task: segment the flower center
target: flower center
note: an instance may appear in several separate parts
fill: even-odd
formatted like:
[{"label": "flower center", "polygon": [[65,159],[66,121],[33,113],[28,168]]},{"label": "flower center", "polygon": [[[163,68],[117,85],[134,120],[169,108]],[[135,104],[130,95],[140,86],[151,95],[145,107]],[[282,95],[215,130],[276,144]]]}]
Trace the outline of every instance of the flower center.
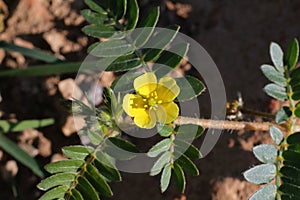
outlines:
[{"label": "flower center", "polygon": [[149,97],[145,99],[144,100],[146,104],[144,107],[147,108],[154,108],[154,110],[157,106],[155,105],[162,103],[161,100],[158,100],[157,92],[155,91],[151,93],[150,93]]},{"label": "flower center", "polygon": [[157,97],[156,99],[154,98],[149,98],[148,100],[148,104],[150,107],[156,105],[157,103]]}]

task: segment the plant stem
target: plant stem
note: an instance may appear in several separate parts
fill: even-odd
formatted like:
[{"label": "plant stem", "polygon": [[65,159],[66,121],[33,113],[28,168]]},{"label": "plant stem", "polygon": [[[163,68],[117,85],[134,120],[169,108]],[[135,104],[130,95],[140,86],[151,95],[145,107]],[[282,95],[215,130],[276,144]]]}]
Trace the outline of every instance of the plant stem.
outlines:
[{"label": "plant stem", "polygon": [[80,168],[80,169],[77,173],[75,179],[71,183],[68,190],[69,192],[66,193],[64,198],[67,200],[69,200],[71,198],[70,194],[71,190],[75,188],[77,186],[78,182],[77,180],[79,177],[84,175],[86,171],[86,166],[94,161],[96,157],[95,155],[98,150],[101,149],[108,137],[109,136],[104,136],[103,139],[94,151],[94,152],[90,154],[85,162]]},{"label": "plant stem", "polygon": [[173,122],[177,125],[192,124],[201,126],[204,128],[222,129],[237,130],[244,130],[265,131],[269,131],[270,126],[275,126],[282,130],[282,131],[286,131],[287,128],[283,125],[284,126],[281,126],[277,124],[269,122],[255,122],[235,121],[217,120],[203,119],[202,119],[187,117],[180,116]]}]

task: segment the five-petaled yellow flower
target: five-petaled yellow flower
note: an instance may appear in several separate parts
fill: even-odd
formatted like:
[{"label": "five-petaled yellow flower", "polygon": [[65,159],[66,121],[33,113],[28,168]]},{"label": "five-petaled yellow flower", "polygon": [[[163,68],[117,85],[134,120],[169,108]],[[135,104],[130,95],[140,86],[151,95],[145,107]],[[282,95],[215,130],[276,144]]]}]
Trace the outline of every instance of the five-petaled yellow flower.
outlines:
[{"label": "five-petaled yellow flower", "polygon": [[134,117],[134,123],[138,126],[142,128],[150,129],[154,127],[157,122],[164,124],[170,123],[178,116],[179,112],[179,108],[173,101],[179,94],[180,90],[176,82],[173,78],[167,77],[161,78],[157,83],[157,78],[153,72],[149,72],[137,77],[134,81],[134,87],[136,91],[136,94],[126,94],[123,100],[123,109],[129,116]]}]

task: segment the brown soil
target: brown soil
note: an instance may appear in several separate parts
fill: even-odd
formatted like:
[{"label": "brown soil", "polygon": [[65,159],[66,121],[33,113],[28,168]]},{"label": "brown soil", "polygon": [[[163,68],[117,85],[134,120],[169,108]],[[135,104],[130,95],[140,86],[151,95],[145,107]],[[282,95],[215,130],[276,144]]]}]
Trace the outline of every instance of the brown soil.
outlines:
[{"label": "brown soil", "polygon": [[[263,92],[262,88],[267,81],[258,69],[261,64],[269,62],[268,47],[271,41],[275,41],[285,45],[288,40],[298,36],[300,29],[298,22],[300,2],[296,1],[255,1],[211,1],[207,0],[167,1],[141,0],[142,14],[152,6],[159,5],[162,13],[160,23],[162,27],[171,24],[178,24],[182,26],[182,32],[197,40],[209,53],[216,63],[223,77],[229,99],[235,98],[238,91],[242,93],[246,107],[266,111],[270,100]],[[94,40],[85,36],[80,30],[85,24],[80,12],[84,7],[83,1],[69,0],[0,0],[0,8],[4,14],[0,14],[0,30],[4,21],[4,30],[0,35],[0,39],[23,46],[39,48],[51,52],[60,57],[72,61],[83,60],[86,55],[87,46]],[[79,138],[74,134],[68,113],[61,102],[65,93],[59,89],[59,83],[68,78],[74,78],[74,75],[22,78],[0,78],[0,90],[3,100],[0,105],[0,117],[4,119],[20,120],[25,119],[55,117],[56,125],[48,127],[16,134],[8,134],[11,138],[16,140],[23,147],[27,145],[27,150],[34,155],[39,162],[44,165],[52,160],[61,158],[61,146],[80,143]],[[257,132],[238,132],[224,131],[218,143],[212,152],[205,158],[196,162],[202,174],[198,177],[188,176],[186,196],[187,200],[246,200],[257,189],[255,185],[248,183],[243,179],[242,172],[258,162],[252,155],[251,150],[254,145],[271,141],[267,133]],[[39,179],[19,163],[8,162],[14,159],[0,150],[0,199],[6,200],[13,199],[11,185],[16,184],[20,197],[25,200],[37,199],[41,192],[35,189]],[[161,196],[159,189],[159,177],[151,177],[146,174],[129,174],[123,173],[123,182],[112,184],[115,200],[137,199],[141,200],[164,199],[172,199],[178,194],[173,187]],[[8,53],[0,50],[0,56],[1,70],[7,68],[20,68],[41,63],[34,60],[29,59],[18,53]],[[195,142],[198,147],[201,142]],[[185,197],[177,198],[183,200]]]}]

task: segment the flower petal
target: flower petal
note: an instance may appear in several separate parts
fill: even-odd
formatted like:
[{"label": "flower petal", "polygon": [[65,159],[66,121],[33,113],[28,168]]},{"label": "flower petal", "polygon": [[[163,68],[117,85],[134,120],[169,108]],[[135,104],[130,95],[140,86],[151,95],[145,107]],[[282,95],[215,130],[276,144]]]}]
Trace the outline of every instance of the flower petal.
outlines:
[{"label": "flower petal", "polygon": [[153,72],[149,72],[137,77],[134,81],[134,87],[138,94],[139,94],[145,97],[149,97],[150,93],[154,91],[157,87],[157,80],[155,75]]},{"label": "flower petal", "polygon": [[173,121],[178,117],[179,113],[179,109],[177,105],[173,102],[169,103],[160,104],[157,109],[156,113],[157,121],[163,124],[167,124],[172,122]]},{"label": "flower petal", "polygon": [[159,81],[157,89],[157,93],[158,99],[162,101],[163,102],[172,102],[178,95],[180,91],[180,89],[177,84],[175,80],[175,79],[168,77],[163,77],[165,78],[161,78]]},{"label": "flower petal", "polygon": [[144,101],[143,102],[143,98],[138,95],[132,94],[126,94],[123,99],[123,105],[122,105],[124,110],[129,116],[133,117],[137,115],[142,111],[146,109],[145,108],[144,106],[146,105]]},{"label": "flower petal", "polygon": [[134,119],[134,123],[138,126],[142,128],[149,129],[153,128],[155,126],[156,122],[155,117],[155,113],[151,110],[142,110],[144,111],[140,111],[137,115],[135,115]]}]

